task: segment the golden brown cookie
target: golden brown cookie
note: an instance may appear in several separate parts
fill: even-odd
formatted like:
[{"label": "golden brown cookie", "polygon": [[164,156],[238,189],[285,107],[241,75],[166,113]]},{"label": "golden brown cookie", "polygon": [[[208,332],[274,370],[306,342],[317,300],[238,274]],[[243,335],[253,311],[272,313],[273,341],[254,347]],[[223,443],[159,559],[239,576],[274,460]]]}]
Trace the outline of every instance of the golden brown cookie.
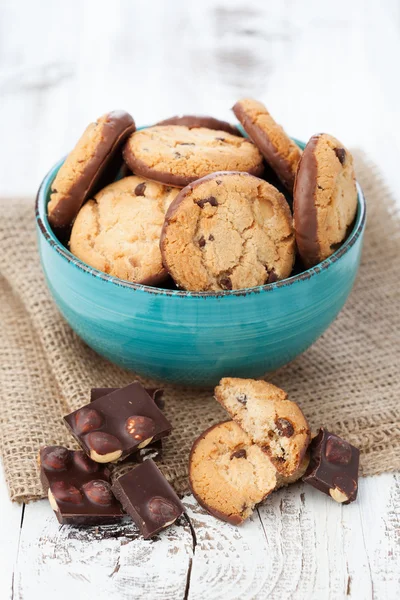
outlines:
[{"label": "golden brown cookie", "polygon": [[279,473],[287,477],[294,473],[298,470],[307,450],[310,440],[310,431],[307,421],[298,405],[287,399],[287,394],[279,388],[269,383],[259,380],[232,378],[223,378],[215,389],[215,399],[226,409],[229,414],[261,449],[269,456]]},{"label": "golden brown cookie", "polygon": [[189,480],[191,489],[199,504],[216,517],[234,524],[240,524],[251,515],[255,506],[263,500],[274,490],[277,483],[277,473],[269,458],[234,421],[228,421],[213,426],[204,432],[195,442],[192,448],[189,460]]},{"label": "golden brown cookie", "polygon": [[72,253],[89,265],[121,279],[149,285],[157,285],[165,279],[167,274],[162,265],[159,243],[161,230],[166,210],[178,193],[179,189],[164,186],[158,183],[134,176],[130,176],[111,184],[102,190],[82,207],[76,219],[71,233],[70,248]]},{"label": "golden brown cookie", "polygon": [[249,288],[288,277],[293,267],[295,247],[291,213],[284,196],[268,183],[246,173],[234,172],[220,172],[206,176],[183,189],[168,209],[161,237],[161,248],[164,264],[178,286],[186,290],[199,291],[216,291]]},{"label": "golden brown cookie", "polygon": [[281,126],[276,123],[263,104],[250,98],[246,98],[236,103],[233,108],[234,113],[251,139],[259,149],[267,162],[271,167],[288,190],[292,192],[297,168],[301,155],[301,150],[291,139],[286,133]]},{"label": "golden brown cookie", "polygon": [[242,136],[242,135],[238,128],[225,121],[220,120],[210,116],[182,115],[177,115],[156,123],[156,125],[179,125],[188,127],[190,129],[200,127],[215,130],[224,131],[233,135]]},{"label": "golden brown cookie", "polygon": [[184,186],[212,172],[223,170],[245,171],[255,175],[260,175],[263,171],[262,156],[256,147],[247,139],[221,131],[202,128],[192,128],[175,125],[160,125],[138,131],[131,135],[125,145],[123,153],[125,161],[134,173],[169,185]]},{"label": "golden brown cookie", "polygon": [[357,210],[357,196],[356,183],[352,155],[338,140],[327,134],[319,134],[312,137],[304,150],[298,169],[294,190],[294,218],[297,246],[304,265],[308,268],[317,264],[332,254],[344,241],[355,218]]},{"label": "golden brown cookie", "polygon": [[84,202],[107,183],[113,181],[122,164],[122,158],[118,151],[122,144],[129,135],[135,131],[135,124],[133,118],[127,113],[123,111],[113,111],[102,116],[96,122],[89,125],[59,170],[56,177],[52,183],[50,201],[48,205],[48,218],[52,227],[57,230],[68,229],[75,218]]}]

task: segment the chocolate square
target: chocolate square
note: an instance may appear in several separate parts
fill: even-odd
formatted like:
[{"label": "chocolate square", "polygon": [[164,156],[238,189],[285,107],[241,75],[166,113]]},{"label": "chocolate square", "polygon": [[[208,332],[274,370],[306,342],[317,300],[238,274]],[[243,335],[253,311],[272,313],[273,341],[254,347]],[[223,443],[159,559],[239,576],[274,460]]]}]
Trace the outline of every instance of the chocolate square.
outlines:
[{"label": "chocolate square", "polygon": [[152,537],[160,531],[175,522],[177,518],[183,514],[185,510],[175,491],[162,474],[152,460],[148,460],[115,481],[112,490],[126,511],[137,525],[145,539]]},{"label": "chocolate square", "polygon": [[134,382],[128,386],[101,397],[87,405],[68,415],[64,419],[72,434],[87,454],[94,460],[101,463],[112,462],[123,459],[131,454],[169,434],[172,426],[140,383]]},{"label": "chocolate square", "polygon": [[49,500],[60,524],[83,525],[100,525],[120,522],[126,516],[112,492],[110,482],[110,473],[108,468],[93,461],[82,451],[73,451],[61,446],[46,446],[40,450],[39,455],[40,476],[44,491],[48,494]]},{"label": "chocolate square", "polygon": [[311,485],[320,491],[331,496],[335,501],[347,504],[356,500],[358,489],[359,450],[341,438],[321,427],[318,434],[312,441],[309,447],[310,453],[310,463],[303,477],[303,481]]}]

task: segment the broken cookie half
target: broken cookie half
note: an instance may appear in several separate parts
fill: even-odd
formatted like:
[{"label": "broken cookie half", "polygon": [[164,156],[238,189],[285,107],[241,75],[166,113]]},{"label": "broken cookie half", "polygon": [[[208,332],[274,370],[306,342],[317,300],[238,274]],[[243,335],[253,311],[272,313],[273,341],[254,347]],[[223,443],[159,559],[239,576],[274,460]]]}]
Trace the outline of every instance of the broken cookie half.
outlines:
[{"label": "broken cookie half", "polygon": [[288,400],[286,392],[268,382],[248,379],[230,378],[223,378],[215,390],[215,398],[248,435],[253,443],[257,444],[270,459],[279,473],[285,477],[289,477],[297,471],[300,467],[310,442],[310,431],[308,422],[297,404]]}]

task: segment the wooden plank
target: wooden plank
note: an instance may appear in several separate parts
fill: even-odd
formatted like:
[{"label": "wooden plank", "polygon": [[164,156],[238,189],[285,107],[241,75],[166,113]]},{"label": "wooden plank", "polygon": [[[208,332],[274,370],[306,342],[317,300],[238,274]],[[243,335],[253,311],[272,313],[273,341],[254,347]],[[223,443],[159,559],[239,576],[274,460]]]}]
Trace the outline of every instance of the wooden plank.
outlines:
[{"label": "wooden plank", "polygon": [[158,598],[173,600],[184,598],[193,542],[190,529],[183,517],[179,523],[149,541],[142,540],[132,521],[122,526],[110,526],[86,529],[59,525],[48,503],[44,500],[26,506],[17,565],[14,578],[14,600],[32,600],[37,597],[37,590],[45,591],[45,599],[71,600],[71,598],[105,600],[128,600]]},{"label": "wooden plank", "polygon": [[9,499],[2,466],[0,462],[0,504],[1,526],[0,549],[0,596],[1,600],[8,600],[12,597],[14,568],[17,558],[20,535],[20,528],[23,512],[23,506],[11,503]]}]

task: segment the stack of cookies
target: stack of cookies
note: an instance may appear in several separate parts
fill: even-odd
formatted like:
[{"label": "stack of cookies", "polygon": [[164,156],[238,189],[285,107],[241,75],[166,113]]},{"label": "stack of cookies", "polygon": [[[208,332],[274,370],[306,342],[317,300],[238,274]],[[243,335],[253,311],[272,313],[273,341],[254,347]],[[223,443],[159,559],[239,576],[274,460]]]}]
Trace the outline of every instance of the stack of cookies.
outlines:
[{"label": "stack of cookies", "polygon": [[181,116],[168,119],[148,128],[137,131],[132,117],[124,111],[109,112],[87,128],[54,179],[48,210],[49,222],[60,239],[69,244],[71,252],[90,266],[118,278],[141,284],[195,291],[210,292],[247,288],[275,282],[291,276],[297,253],[300,269],[312,267],[332,254],[346,239],[356,215],[357,197],[352,156],[339,141],[327,134],[313,136],[303,152],[274,120],[262,103],[246,98],[234,105],[233,110],[248,137],[244,137],[238,127],[211,117]]}]

